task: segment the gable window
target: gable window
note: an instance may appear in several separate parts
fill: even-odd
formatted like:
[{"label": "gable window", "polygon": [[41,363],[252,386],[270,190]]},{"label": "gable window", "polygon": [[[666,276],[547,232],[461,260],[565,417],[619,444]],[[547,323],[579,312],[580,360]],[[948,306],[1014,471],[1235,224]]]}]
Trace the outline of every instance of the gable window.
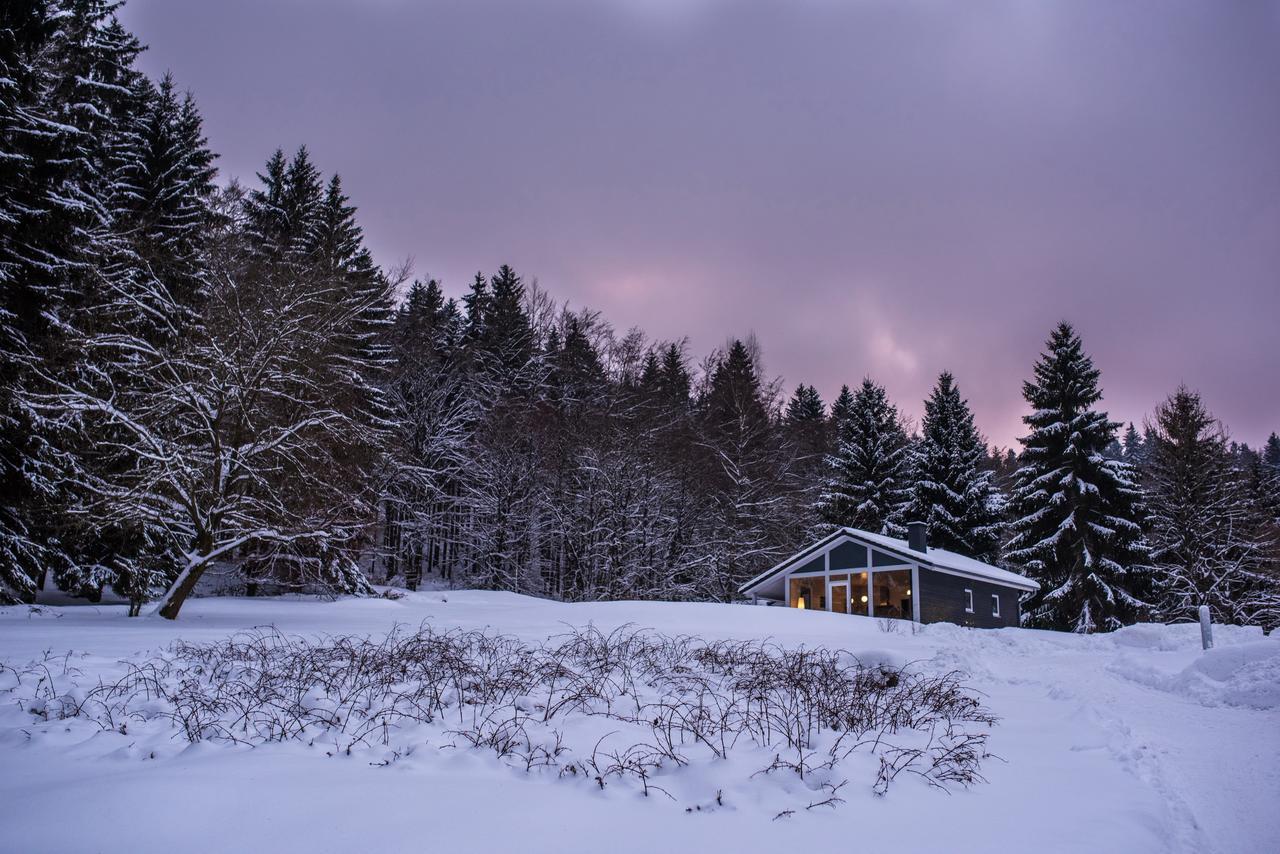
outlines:
[{"label": "gable window", "polygon": [[964,589],[965,601],[965,611],[968,613],[974,613],[974,608],[973,591],[969,588]]},{"label": "gable window", "polygon": [[998,594],[992,594],[992,616],[996,617],[1000,617],[1000,600]]}]

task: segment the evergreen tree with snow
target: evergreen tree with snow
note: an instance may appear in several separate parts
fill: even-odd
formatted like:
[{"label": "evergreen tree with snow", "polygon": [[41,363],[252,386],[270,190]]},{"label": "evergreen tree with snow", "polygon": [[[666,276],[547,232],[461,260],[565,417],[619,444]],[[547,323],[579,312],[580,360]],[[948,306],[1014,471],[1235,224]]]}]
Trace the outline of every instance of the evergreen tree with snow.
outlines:
[{"label": "evergreen tree with snow", "polygon": [[1081,632],[1110,630],[1133,622],[1149,612],[1144,595],[1148,584],[1147,553],[1138,521],[1140,495],[1131,465],[1104,455],[1119,425],[1093,406],[1103,397],[1098,385],[1100,375],[1072,327],[1064,321],[1055,328],[1022,393],[1033,411],[1023,418],[1031,432],[1020,440],[1023,446],[1009,504],[1011,536],[1003,552],[1007,564],[1041,583],[1041,590],[1028,596],[1024,604],[1025,625]]},{"label": "evergreen tree with snow", "polygon": [[787,404],[785,415],[785,426],[789,437],[803,457],[820,461],[825,452],[828,441],[828,430],[825,406],[816,388],[811,385],[800,384]]},{"label": "evergreen tree with snow", "polygon": [[831,430],[824,404],[816,388],[802,383],[796,389],[786,407],[783,423],[783,433],[793,454],[792,476],[795,482],[793,490],[797,496],[802,527],[811,532],[817,520],[813,510],[821,494],[825,460],[831,445]]},{"label": "evergreen tree with snow", "polygon": [[480,350],[489,368],[509,383],[531,362],[533,350],[533,336],[530,322],[524,303],[526,291],[522,278],[508,265],[504,264],[490,280],[488,298],[485,304],[484,327],[479,343]]},{"label": "evergreen tree with snow", "polygon": [[1122,459],[1139,469],[1144,465],[1146,457],[1146,448],[1143,437],[1131,421],[1125,431],[1122,442]]},{"label": "evergreen tree with snow", "polygon": [[66,569],[76,564],[75,546],[66,540],[68,496],[62,474],[70,461],[66,448],[82,437],[76,424],[50,422],[34,410],[34,401],[56,389],[56,377],[72,375],[80,356],[68,343],[69,318],[94,294],[94,276],[111,244],[112,155],[127,122],[138,72],[131,66],[141,46],[115,19],[117,4],[106,0],[50,0],[0,4],[0,601],[32,599],[46,572]]},{"label": "evergreen tree with snow", "polygon": [[1262,454],[1262,461],[1269,469],[1280,476],[1280,435],[1273,431],[1269,436],[1264,446]]},{"label": "evergreen tree with snow", "polygon": [[830,419],[830,425],[833,441],[840,441],[848,438],[848,430],[854,407],[854,396],[848,385],[844,384],[831,406]]},{"label": "evergreen tree with snow", "polygon": [[915,452],[914,479],[907,520],[928,523],[930,544],[988,562],[995,561],[1000,529],[991,482],[992,472],[984,466],[987,450],[974,424],[973,415],[949,372],[943,372],[926,403],[921,438]]},{"label": "evergreen tree with snow", "polygon": [[[1149,511],[1148,536],[1152,546],[1151,560],[1156,569],[1155,598],[1161,620],[1172,622],[1195,620],[1198,606],[1208,605],[1215,622],[1274,625],[1280,618],[1280,585],[1266,574],[1270,549],[1265,523],[1254,514],[1249,495],[1248,472],[1235,467],[1223,427],[1204,406],[1198,394],[1182,386],[1155,410],[1154,437],[1144,478]],[[1257,457],[1244,446],[1245,457]]]},{"label": "evergreen tree with snow", "polygon": [[68,487],[68,522],[62,538],[74,558],[53,573],[59,588],[94,595],[108,584],[130,600],[135,616],[145,600],[165,589],[175,558],[164,520],[148,514],[107,522],[99,504],[118,502],[144,457],[154,452],[148,441],[118,422],[121,413],[163,408],[183,393],[190,376],[180,369],[182,342],[202,336],[200,316],[206,292],[203,252],[210,225],[214,170],[198,113],[190,96],[180,97],[167,75],[156,87],[140,76],[133,86],[133,101],[110,142],[108,210],[111,232],[94,264],[91,294],[69,314],[63,337],[80,356],[73,368],[56,375],[53,387],[36,404],[50,423],[65,423],[74,437],[64,445],[62,480]]},{"label": "evergreen tree with snow", "polygon": [[789,401],[786,410],[786,417],[788,425],[793,426],[823,422],[826,416],[825,407],[815,386],[800,384]]},{"label": "evergreen tree with snow", "polygon": [[665,402],[670,406],[683,409],[688,406],[692,388],[692,381],[681,346],[673,342],[664,349],[657,377],[658,389]]},{"label": "evergreen tree with snow", "polygon": [[838,420],[835,452],[827,457],[827,471],[817,508],[820,517],[828,525],[847,526],[901,537],[905,530],[901,516],[910,498],[912,460],[909,440],[897,409],[889,400],[885,389],[867,378],[850,400],[848,415],[842,431]]},{"label": "evergreen tree with snow", "polygon": [[702,461],[701,488],[705,490],[708,518],[703,532],[704,576],[698,582],[705,594],[723,602],[731,600],[740,584],[781,554],[779,530],[787,524],[783,510],[787,497],[783,489],[787,468],[771,414],[771,393],[762,380],[754,344],[735,339],[715,361],[704,397],[700,402],[700,445],[709,452]]}]

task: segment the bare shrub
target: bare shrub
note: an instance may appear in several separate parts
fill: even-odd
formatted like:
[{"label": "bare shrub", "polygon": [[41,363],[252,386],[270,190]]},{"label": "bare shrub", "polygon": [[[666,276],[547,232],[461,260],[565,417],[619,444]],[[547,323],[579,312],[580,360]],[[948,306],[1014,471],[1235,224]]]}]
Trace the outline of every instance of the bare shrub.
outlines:
[{"label": "bare shrub", "polygon": [[[804,778],[821,768],[829,780],[850,753],[867,750],[880,759],[873,790],[880,795],[904,772],[941,789],[980,782],[988,729],[996,720],[953,672],[931,675],[910,667],[865,666],[846,652],[823,649],[788,649],[763,641],[708,641],[686,636],[672,637],[627,626],[605,633],[593,627],[569,630],[540,644],[474,630],[440,631],[425,625],[412,632],[398,627],[379,640],[352,636],[306,639],[261,627],[207,645],[180,642],[148,660],[125,663],[123,676],[85,688],[68,658],[48,658],[22,669],[7,668],[0,686],[41,719],[85,718],[118,732],[132,724],[158,720],[188,740],[257,744],[301,740],[333,746],[332,752],[387,745],[418,725],[452,738],[454,746],[484,749],[525,772],[550,768],[563,777],[585,776],[603,789],[610,780],[631,780],[645,793],[662,790],[652,780],[661,769],[685,766],[697,757],[727,759],[740,743],[773,751],[774,761],[757,774],[790,773]],[[621,725],[588,751],[575,752],[552,724],[578,716],[601,716]],[[839,806],[845,781],[820,783],[824,796],[807,806]]]}]

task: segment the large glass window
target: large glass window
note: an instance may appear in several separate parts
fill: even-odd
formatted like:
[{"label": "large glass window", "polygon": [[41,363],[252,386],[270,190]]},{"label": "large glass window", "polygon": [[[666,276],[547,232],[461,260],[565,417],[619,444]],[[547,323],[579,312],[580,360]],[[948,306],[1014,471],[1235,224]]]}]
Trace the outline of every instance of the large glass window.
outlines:
[{"label": "large glass window", "polygon": [[795,608],[826,610],[826,579],[822,576],[808,578],[790,578],[789,606]]},{"label": "large glass window", "polygon": [[882,571],[873,573],[872,590],[874,609],[873,616],[907,619],[913,618],[911,579],[911,569],[903,570]]},{"label": "large glass window", "polygon": [[850,591],[851,605],[851,613],[866,616],[870,616],[870,600],[867,583],[867,572],[852,573]]}]

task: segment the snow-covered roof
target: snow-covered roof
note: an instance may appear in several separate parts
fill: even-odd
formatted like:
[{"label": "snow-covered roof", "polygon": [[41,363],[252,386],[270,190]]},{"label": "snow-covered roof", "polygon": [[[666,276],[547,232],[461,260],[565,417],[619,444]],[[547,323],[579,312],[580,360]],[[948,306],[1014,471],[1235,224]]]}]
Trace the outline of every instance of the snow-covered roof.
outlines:
[{"label": "snow-covered roof", "polygon": [[839,528],[823,539],[778,564],[740,587],[739,593],[747,593],[782,572],[820,553],[837,539],[852,538],[921,566],[988,581],[1027,591],[1038,590],[1040,585],[1034,580],[1021,575],[948,550],[931,547],[925,552],[916,551],[904,540],[853,528]]}]

